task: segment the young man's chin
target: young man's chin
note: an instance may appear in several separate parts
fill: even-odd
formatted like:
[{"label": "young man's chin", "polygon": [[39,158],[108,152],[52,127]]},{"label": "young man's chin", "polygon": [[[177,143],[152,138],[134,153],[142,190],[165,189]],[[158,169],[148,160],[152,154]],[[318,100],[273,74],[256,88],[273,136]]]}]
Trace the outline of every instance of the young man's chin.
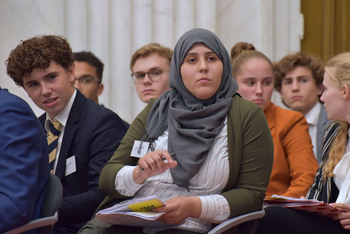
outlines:
[{"label": "young man's chin", "polygon": [[147,103],[153,98],[155,98],[155,96],[151,95],[145,95],[147,96],[142,96],[144,97],[140,98],[142,102]]}]

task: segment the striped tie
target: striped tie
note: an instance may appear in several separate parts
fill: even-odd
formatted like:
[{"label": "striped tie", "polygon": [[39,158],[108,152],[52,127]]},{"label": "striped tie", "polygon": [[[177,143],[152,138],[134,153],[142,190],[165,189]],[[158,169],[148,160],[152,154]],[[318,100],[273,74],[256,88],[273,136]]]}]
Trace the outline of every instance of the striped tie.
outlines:
[{"label": "striped tie", "polygon": [[49,158],[50,172],[53,173],[53,170],[55,162],[57,147],[58,139],[62,125],[57,121],[49,121],[49,131],[47,134],[47,139],[49,147]]}]

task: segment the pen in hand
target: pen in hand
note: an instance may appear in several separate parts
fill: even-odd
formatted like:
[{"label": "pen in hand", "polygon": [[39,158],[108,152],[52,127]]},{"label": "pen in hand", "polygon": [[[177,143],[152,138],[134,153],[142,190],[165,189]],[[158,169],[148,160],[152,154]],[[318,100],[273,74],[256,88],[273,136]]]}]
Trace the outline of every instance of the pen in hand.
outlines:
[{"label": "pen in hand", "polygon": [[[165,164],[166,163],[168,162],[166,158],[163,156],[162,155],[162,160]],[[176,154],[177,153],[172,153],[169,155],[173,158]],[[139,166],[140,167],[140,171],[143,171],[145,169]]]},{"label": "pen in hand", "polygon": [[[165,163],[168,162],[164,156],[162,156],[163,163],[164,161]],[[175,155],[175,153],[171,153],[170,156],[173,158]]]}]

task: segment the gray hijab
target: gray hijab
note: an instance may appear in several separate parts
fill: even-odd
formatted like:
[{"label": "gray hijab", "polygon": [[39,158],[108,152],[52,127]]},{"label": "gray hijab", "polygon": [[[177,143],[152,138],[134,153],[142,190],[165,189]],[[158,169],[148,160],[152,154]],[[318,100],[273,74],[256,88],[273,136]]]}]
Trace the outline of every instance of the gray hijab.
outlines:
[{"label": "gray hijab", "polygon": [[[196,28],[189,31],[182,35],[176,44],[170,66],[169,82],[171,89],[158,98],[151,110],[148,117],[145,130],[146,132],[144,139],[151,142],[161,135],[168,128],[168,153],[176,153],[175,159],[179,164],[174,168],[170,170],[175,183],[179,186],[188,188],[190,179],[198,172],[206,158],[213,145],[215,138],[221,130],[228,112],[231,104],[232,96],[236,93],[238,86],[232,76],[230,59],[227,51],[217,36],[213,33],[205,29]],[[183,82],[180,72],[180,68],[187,53],[193,45],[198,43],[202,43],[218,55],[223,64],[223,73],[221,83],[216,93],[208,100],[201,100],[192,95],[186,88]]]}]

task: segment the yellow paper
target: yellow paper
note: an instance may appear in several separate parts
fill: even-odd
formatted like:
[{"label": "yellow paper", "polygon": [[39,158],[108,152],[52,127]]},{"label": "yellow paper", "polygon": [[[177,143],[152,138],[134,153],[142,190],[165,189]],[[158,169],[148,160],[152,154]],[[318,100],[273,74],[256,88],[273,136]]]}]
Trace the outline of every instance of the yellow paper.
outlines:
[{"label": "yellow paper", "polygon": [[133,204],[128,205],[128,208],[135,212],[148,212],[152,210],[153,208],[160,207],[164,206],[164,204],[160,201],[157,199],[153,199],[151,200],[145,201]]}]

